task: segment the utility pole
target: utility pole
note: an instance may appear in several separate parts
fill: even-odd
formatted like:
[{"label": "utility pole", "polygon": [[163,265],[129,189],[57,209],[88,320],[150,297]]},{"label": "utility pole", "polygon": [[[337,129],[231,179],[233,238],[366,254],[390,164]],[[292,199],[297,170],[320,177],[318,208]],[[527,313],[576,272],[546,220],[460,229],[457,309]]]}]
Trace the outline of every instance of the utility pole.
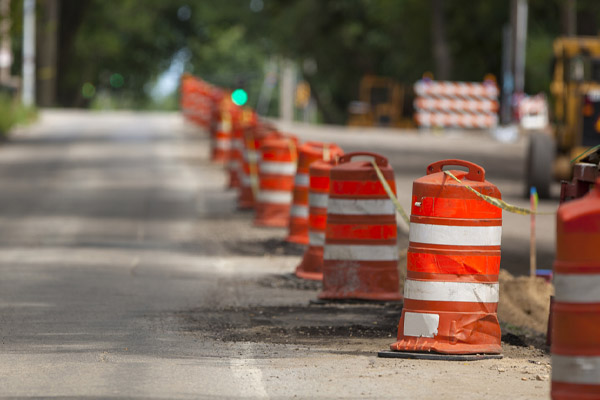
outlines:
[{"label": "utility pole", "polygon": [[514,88],[514,79],[512,70],[513,62],[512,58],[513,50],[512,29],[510,25],[504,25],[502,33],[502,87],[501,110],[501,122],[503,125],[507,125],[512,122],[511,102]]},{"label": "utility pole", "polygon": [[22,101],[25,106],[31,106],[35,104],[35,4],[35,0],[24,0],[23,7],[23,13],[24,17],[23,24],[23,68],[22,72],[23,78]]},{"label": "utility pole", "polygon": [[296,84],[296,71],[294,63],[290,60],[283,60],[282,62],[279,98],[279,116],[281,120],[291,122],[294,118],[294,92]]},{"label": "utility pole", "polygon": [[576,36],[577,32],[576,26],[577,26],[576,1],[577,0],[563,0],[563,31],[566,36]]},{"label": "utility pole", "polygon": [[528,9],[528,4],[527,0],[512,0],[512,12],[513,28],[515,33],[513,37],[515,43],[513,48],[514,52],[514,56],[513,60],[514,64],[514,89],[515,93],[524,93],[525,73],[526,47],[527,31]]},{"label": "utility pole", "polygon": [[11,38],[10,33],[11,25],[10,4],[10,0],[0,0],[0,76],[0,84],[8,86],[11,86],[11,67],[13,62],[13,58],[11,46]]},{"label": "utility pole", "polygon": [[37,94],[38,104],[42,107],[47,107],[55,105],[56,93],[57,59],[58,47],[58,33],[60,0],[42,0],[40,12],[41,11],[38,36],[37,44],[38,48],[37,57]]}]

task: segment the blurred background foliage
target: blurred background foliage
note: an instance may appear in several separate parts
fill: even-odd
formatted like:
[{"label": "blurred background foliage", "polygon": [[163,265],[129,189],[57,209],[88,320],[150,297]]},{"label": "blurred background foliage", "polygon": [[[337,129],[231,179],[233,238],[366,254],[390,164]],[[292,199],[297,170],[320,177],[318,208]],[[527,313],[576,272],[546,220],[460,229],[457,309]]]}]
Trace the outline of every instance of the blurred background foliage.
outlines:
[{"label": "blurred background foliage", "polygon": [[[249,105],[255,106],[264,76],[266,61],[286,58],[296,61],[300,72],[310,84],[320,112],[326,122],[344,122],[349,101],[356,100],[360,78],[366,74],[392,77],[410,86],[428,70],[437,77],[455,80],[481,81],[487,72],[501,77],[502,27],[509,22],[510,2],[505,0],[474,1],[470,0],[228,0],[118,0],[56,0],[59,4],[56,88],[53,105],[71,107],[177,108],[176,94],[168,84],[167,77],[178,76],[184,69],[222,87],[244,86],[249,94]],[[553,39],[561,33],[561,7],[564,0],[530,0],[526,72],[526,93],[549,91]],[[600,2],[593,0],[577,0],[578,34],[597,35],[600,15]],[[22,0],[13,0],[13,51],[21,54]],[[436,56],[435,50],[440,41],[446,46],[446,53]],[[38,15],[45,13],[44,0],[38,0]],[[18,75],[21,67],[16,56],[13,70]],[[46,28],[38,22],[38,39]]]}]

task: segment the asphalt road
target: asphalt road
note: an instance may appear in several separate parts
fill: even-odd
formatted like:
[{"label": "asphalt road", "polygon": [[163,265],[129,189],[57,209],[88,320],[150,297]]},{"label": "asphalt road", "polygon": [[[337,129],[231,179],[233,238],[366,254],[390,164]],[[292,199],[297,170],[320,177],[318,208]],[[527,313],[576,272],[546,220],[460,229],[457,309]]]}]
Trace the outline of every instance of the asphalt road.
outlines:
[{"label": "asphalt road", "polygon": [[[184,124],[178,114],[98,113],[46,111],[37,125],[20,131],[0,149],[0,398],[114,398],[318,398],[440,398],[530,399],[548,397],[548,355],[536,348],[505,346],[506,359],[464,363],[377,359],[374,355],[393,341],[394,323],[399,317],[399,309],[374,306],[316,308],[307,304],[319,290],[286,278],[299,261],[298,250],[281,245],[282,230],[263,230],[251,227],[252,214],[235,212],[235,193],[224,189],[226,177],[219,167],[208,162],[208,136]],[[298,127],[300,135],[338,140],[342,147],[379,149],[391,158],[403,188],[400,199],[408,205],[408,183],[423,172],[428,161],[452,155],[465,141],[471,146],[464,154],[486,163],[490,178],[504,186],[509,199],[517,199],[521,145],[498,145],[488,139],[461,136],[453,139],[433,136],[427,141],[417,134],[392,136],[389,132],[330,132]],[[528,223],[516,218],[517,226],[505,225],[507,252],[518,250]],[[551,248],[549,235],[541,235],[542,249]]]}]

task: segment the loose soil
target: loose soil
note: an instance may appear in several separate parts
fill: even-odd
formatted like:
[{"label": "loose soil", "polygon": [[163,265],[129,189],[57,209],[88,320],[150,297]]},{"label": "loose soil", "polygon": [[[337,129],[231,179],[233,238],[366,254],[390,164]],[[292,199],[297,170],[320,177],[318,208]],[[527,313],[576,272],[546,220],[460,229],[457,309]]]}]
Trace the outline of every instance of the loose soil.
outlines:
[{"label": "loose soil", "polygon": [[[182,330],[189,334],[195,334],[226,342],[256,342],[318,346],[338,349],[340,343],[348,344],[354,341],[356,345],[363,343],[362,349],[373,349],[373,343],[384,349],[395,340],[402,307],[402,303],[380,303],[340,302],[319,304],[310,303],[304,306],[242,307],[235,307],[220,309],[193,309],[177,313],[181,322]],[[529,330],[502,323],[502,332],[503,352],[505,357],[535,359],[548,354],[544,335],[538,334]]]}]

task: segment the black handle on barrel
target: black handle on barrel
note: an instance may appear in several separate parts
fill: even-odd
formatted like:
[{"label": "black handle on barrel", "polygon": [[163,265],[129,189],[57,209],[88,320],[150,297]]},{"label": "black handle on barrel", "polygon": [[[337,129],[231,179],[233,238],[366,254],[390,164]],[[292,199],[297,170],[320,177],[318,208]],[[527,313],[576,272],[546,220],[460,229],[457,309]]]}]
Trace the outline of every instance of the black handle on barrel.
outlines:
[{"label": "black handle on barrel", "polygon": [[374,158],[377,165],[382,166],[388,166],[388,159],[378,154],[370,152],[351,152],[353,153],[349,153],[345,154],[339,158],[339,164],[345,163],[350,161],[353,157],[360,156],[367,156],[372,157]]},{"label": "black handle on barrel", "polygon": [[485,179],[485,172],[484,168],[474,163],[468,161],[456,159],[449,159],[447,160],[442,160],[435,162],[431,164],[427,167],[427,175],[443,171],[443,167],[448,166],[460,166],[468,168],[468,173],[466,176],[467,179],[474,181],[478,181],[483,182]]}]

